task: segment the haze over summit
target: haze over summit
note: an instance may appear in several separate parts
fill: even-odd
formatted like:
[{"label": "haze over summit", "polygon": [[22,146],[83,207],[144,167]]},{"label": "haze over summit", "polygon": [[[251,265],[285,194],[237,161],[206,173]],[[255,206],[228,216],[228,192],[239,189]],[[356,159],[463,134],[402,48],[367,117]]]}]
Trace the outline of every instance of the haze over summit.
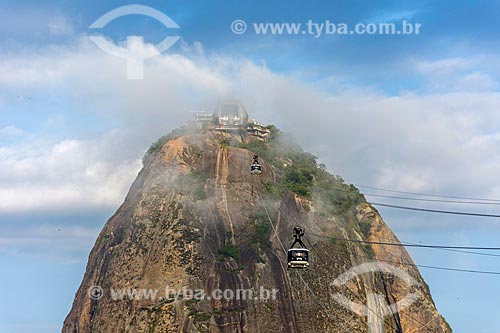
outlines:
[{"label": "haze over summit", "polygon": [[[344,183],[341,177],[329,174],[313,155],[305,152],[290,138],[273,125],[262,125],[251,118],[240,102],[220,101],[213,114],[196,113],[194,120],[164,136],[151,145],[143,159],[144,165],[123,203],[108,221],[100,233],[90,254],[85,275],[63,327],[63,332],[119,331],[288,332],[312,331],[403,332],[418,329],[428,332],[451,332],[450,327],[436,309],[428,288],[404,248],[345,242],[336,238],[350,238],[362,241],[384,239],[400,243],[356,187]],[[373,264],[373,269],[354,275],[356,283],[333,285],[330,279],[364,263]],[[138,297],[136,290],[183,290],[182,296]],[[366,318],[331,295],[355,298],[357,306],[366,306]],[[289,245],[290,235],[305,229],[304,244],[299,235],[300,246]],[[207,297],[191,298],[194,293],[187,290],[201,290]],[[393,277],[399,271],[413,283]],[[261,173],[251,172],[258,158]],[[124,297],[116,298],[117,290],[127,289]],[[389,269],[384,270],[376,264],[382,260]],[[392,307],[398,309],[389,314],[381,309]],[[225,298],[214,297],[218,290]],[[275,297],[249,297],[264,294]],[[409,294],[413,295],[412,301],[405,301]],[[246,297],[239,297],[241,290]]]}]

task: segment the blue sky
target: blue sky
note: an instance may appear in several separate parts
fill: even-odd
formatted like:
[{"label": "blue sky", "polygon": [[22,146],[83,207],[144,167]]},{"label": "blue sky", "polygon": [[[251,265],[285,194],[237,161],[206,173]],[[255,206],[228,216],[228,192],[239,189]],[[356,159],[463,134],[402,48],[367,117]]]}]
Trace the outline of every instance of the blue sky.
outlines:
[{"label": "blue sky", "polygon": [[[273,1],[200,1],[1,1],[0,6],[0,174],[0,264],[4,273],[0,279],[4,301],[0,303],[0,332],[52,332],[60,328],[83,275],[88,254],[102,225],[121,203],[140,166],[140,157],[153,140],[190,119],[190,110],[212,109],[219,98],[235,97],[241,99],[251,114],[261,122],[274,123],[295,135],[301,144],[349,182],[411,191],[481,197],[500,198],[500,131],[499,55],[500,3],[493,1]],[[499,278],[421,269],[438,307],[456,332],[500,332],[495,295],[500,291]],[[400,239],[411,242],[496,246],[500,240],[500,225],[496,219],[464,218],[383,209],[379,211]],[[125,80],[125,60],[111,56],[95,46],[87,37],[96,33],[87,27],[103,14],[119,6],[138,3],[151,6],[170,16],[181,29],[168,29],[154,19],[132,15],[115,20],[98,32],[121,45],[129,35],[142,35],[147,45],[159,43],[166,35],[181,36],[181,40],[161,56],[146,60],[143,80]],[[422,24],[421,34],[406,36],[314,36],[258,35],[251,31],[251,23],[298,23],[330,21],[352,25],[359,23],[398,22],[403,19]],[[489,270],[497,270],[498,258],[410,248],[411,255],[418,264]],[[496,213],[495,207],[424,204],[430,208]],[[242,36],[231,33],[230,24],[237,19],[245,20],[250,28]]]}]

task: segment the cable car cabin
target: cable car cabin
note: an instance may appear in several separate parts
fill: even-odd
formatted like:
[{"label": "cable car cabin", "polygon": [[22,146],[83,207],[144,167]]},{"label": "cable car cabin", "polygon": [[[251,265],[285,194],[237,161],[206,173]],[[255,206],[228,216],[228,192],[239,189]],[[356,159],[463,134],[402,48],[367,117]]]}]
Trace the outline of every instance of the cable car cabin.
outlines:
[{"label": "cable car cabin", "polygon": [[308,268],[309,266],[309,250],[304,248],[293,248],[288,250],[288,268]]},{"label": "cable car cabin", "polygon": [[258,163],[253,163],[251,166],[251,174],[261,174],[262,170],[262,168],[260,164]]}]

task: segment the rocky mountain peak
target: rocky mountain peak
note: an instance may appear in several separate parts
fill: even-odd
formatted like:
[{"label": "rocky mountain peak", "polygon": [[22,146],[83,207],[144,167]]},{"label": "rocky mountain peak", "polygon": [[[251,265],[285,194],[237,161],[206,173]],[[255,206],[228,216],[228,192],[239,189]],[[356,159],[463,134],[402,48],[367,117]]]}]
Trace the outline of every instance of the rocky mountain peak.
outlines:
[{"label": "rocky mountain peak", "polygon": [[[305,152],[288,137],[273,126],[263,126],[249,118],[245,110],[221,104],[213,115],[198,115],[194,121],[162,138],[152,145],[143,159],[144,165],[123,203],[103,227],[90,254],[85,275],[63,327],[63,332],[440,332],[452,332],[434,306],[429,290],[405,249],[344,241],[340,239],[399,241],[355,186],[345,184],[341,177],[331,175],[323,165],[318,165],[314,156]],[[287,251],[292,239],[292,230],[297,224],[305,230],[305,242],[310,251],[310,268],[306,270],[287,270]],[[338,278],[353,267],[380,267],[360,273],[339,284]],[[263,170],[260,175],[249,174],[253,155],[258,155]],[[398,269],[399,277],[383,269],[384,263]],[[416,296],[409,304],[398,303],[409,294]],[[334,295],[343,295],[351,304],[344,304]],[[391,304],[399,304],[399,311],[389,311]]]}]

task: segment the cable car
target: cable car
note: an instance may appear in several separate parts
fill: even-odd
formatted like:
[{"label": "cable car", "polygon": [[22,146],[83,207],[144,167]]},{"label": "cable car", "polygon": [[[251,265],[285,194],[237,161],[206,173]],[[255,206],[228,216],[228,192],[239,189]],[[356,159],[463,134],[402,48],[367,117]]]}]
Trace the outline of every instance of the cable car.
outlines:
[{"label": "cable car", "polygon": [[292,248],[288,250],[288,268],[308,268],[309,266],[309,250],[304,248]]},{"label": "cable car", "polygon": [[[309,251],[304,244],[301,239],[304,234],[304,230],[298,226],[295,226],[293,232],[294,241],[288,250],[287,261],[287,269],[294,268],[300,268],[304,269],[309,267]],[[301,247],[297,248],[293,248],[298,242]]]},{"label": "cable car", "polygon": [[253,174],[261,174],[262,170],[262,167],[258,161],[258,156],[256,155],[254,155],[252,165],[251,163],[250,173]]},{"label": "cable car", "polygon": [[262,170],[262,169],[261,165],[257,163],[253,163],[251,166],[251,171],[250,169],[251,174],[261,174]]}]

